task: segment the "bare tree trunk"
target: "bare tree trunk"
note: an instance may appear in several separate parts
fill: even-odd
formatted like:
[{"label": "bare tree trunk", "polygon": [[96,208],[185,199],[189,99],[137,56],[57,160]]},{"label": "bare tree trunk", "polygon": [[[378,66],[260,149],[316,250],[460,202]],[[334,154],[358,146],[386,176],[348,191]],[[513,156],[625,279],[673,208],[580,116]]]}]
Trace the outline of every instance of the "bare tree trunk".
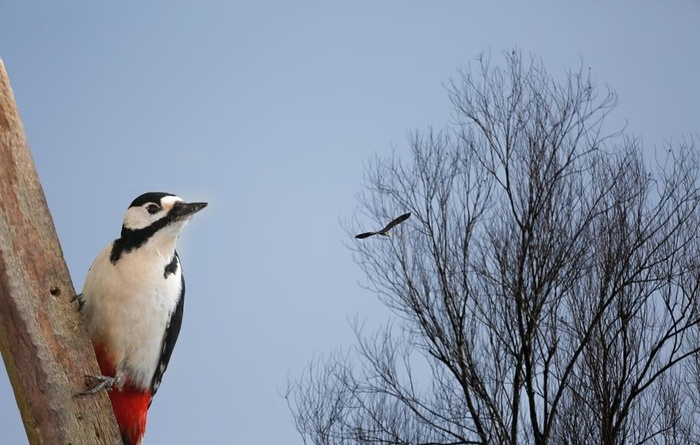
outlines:
[{"label": "bare tree trunk", "polygon": [[77,395],[83,388],[85,374],[99,374],[93,351],[71,298],[75,294],[56,233],[29,149],[4,65],[0,60],[0,347],[30,444],[122,444],[108,398],[104,393],[89,397]]}]

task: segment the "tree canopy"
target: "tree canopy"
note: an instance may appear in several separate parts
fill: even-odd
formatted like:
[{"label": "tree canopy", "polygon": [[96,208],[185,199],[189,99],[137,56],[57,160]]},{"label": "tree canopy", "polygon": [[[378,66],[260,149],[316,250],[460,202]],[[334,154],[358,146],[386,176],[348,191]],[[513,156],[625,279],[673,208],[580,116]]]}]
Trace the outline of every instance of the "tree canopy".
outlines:
[{"label": "tree canopy", "polygon": [[687,443],[700,441],[698,385],[700,300],[700,268],[698,152],[693,139],[666,145],[646,160],[640,140],[622,131],[610,131],[605,119],[618,103],[615,91],[595,84],[588,69],[579,68],[555,80],[537,58],[524,59],[519,51],[507,51],[502,66],[495,66],[484,56],[448,84],[454,118],[444,129],[416,132],[409,138],[410,156],[377,157],[367,168],[359,210],[375,219],[378,226],[407,211],[413,217],[394,229],[390,238],[356,240],[351,247],[371,289],[397,316],[381,331],[367,334],[357,329],[358,346],[312,362],[301,377],[290,383],[287,396],[298,429],[307,444],[558,444]]}]

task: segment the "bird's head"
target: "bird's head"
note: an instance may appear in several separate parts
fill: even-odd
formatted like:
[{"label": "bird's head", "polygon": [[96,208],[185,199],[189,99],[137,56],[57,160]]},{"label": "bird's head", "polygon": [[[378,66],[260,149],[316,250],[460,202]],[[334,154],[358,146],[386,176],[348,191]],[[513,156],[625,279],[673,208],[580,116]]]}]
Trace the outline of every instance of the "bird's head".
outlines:
[{"label": "bird's head", "polygon": [[125,254],[145,246],[150,246],[145,252],[155,251],[170,258],[174,250],[180,232],[190,218],[197,212],[208,205],[204,202],[186,203],[179,197],[172,194],[159,192],[148,192],[135,199],[128,208],[124,217],[120,238],[115,240],[110,255],[110,261],[115,264]]},{"label": "bird's head", "polygon": [[130,238],[137,240],[136,244],[142,244],[154,236],[176,239],[181,230],[193,215],[207,206],[207,202],[195,202],[187,203],[181,198],[170,193],[154,192],[145,193],[134,200],[126,211],[122,228],[122,238]]},{"label": "bird's head", "polygon": [[197,212],[207,206],[206,202],[185,203],[183,199],[170,193],[150,192],[141,195],[132,202],[125,214],[122,229],[122,236],[129,233],[147,230],[153,234],[161,230],[178,233],[190,218]]}]

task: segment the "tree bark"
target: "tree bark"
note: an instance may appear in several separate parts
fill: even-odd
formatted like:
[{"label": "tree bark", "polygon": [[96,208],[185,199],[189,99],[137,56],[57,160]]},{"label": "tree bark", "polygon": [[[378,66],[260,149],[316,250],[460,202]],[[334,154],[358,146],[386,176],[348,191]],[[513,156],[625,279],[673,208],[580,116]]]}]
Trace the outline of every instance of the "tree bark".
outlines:
[{"label": "tree bark", "polygon": [[77,394],[84,389],[84,374],[100,374],[86,331],[79,320],[76,303],[71,301],[75,293],[40,182],[29,149],[4,64],[0,61],[0,348],[30,444],[122,444],[109,400],[104,392],[93,396],[82,396]]}]

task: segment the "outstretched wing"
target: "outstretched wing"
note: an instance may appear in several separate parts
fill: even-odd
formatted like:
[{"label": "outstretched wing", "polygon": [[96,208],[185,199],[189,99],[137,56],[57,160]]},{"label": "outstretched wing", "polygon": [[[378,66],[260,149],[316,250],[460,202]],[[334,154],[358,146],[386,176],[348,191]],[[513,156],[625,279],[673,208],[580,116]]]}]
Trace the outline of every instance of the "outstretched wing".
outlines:
[{"label": "outstretched wing", "polygon": [[367,232],[359,234],[354,237],[357,239],[361,239],[369,237],[377,234],[388,235],[388,233],[392,228],[408,219],[411,215],[411,213],[406,213],[396,218],[389,223],[382,229],[376,232]]},{"label": "outstretched wing", "polygon": [[408,219],[411,215],[411,213],[406,213],[396,218],[386,225],[380,232],[387,232],[391,230],[392,228]]}]

